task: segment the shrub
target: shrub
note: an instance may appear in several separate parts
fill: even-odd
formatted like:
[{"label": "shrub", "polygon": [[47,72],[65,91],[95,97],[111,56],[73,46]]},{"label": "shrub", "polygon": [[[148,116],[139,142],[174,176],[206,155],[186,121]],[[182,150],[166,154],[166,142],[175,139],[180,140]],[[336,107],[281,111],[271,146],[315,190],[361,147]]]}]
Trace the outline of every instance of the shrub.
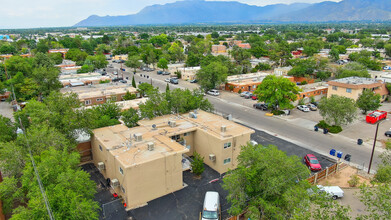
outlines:
[{"label": "shrub", "polygon": [[322,120],[315,126],[318,126],[320,128],[324,128],[329,129],[327,130],[331,133],[338,133],[342,131],[342,127],[340,126],[331,126],[328,124],[323,120]]},{"label": "shrub", "polygon": [[310,97],[310,101],[311,103],[315,102],[315,97],[313,96]]},{"label": "shrub", "polygon": [[278,115],[285,114],[285,112],[280,110],[273,110],[270,112],[274,114],[272,115]]},{"label": "shrub", "polygon": [[239,94],[243,92],[242,91],[240,88],[238,92]]},{"label": "shrub", "polygon": [[387,183],[391,182],[391,166],[389,165],[380,165],[378,168],[377,172],[375,176],[375,180],[378,182],[383,183]]},{"label": "shrub", "polygon": [[301,85],[305,85],[308,84],[307,81],[305,81],[305,80],[301,82]]},{"label": "shrub", "polygon": [[323,120],[322,120],[315,126],[318,126],[320,128],[327,128],[330,126]]},{"label": "shrub", "polygon": [[203,172],[205,168],[204,167],[204,158],[199,154],[195,151],[194,150],[194,155],[193,162],[191,164],[192,170],[195,175],[200,176]]},{"label": "shrub", "polygon": [[300,99],[298,103],[298,105],[304,105],[305,103],[304,104],[304,99]]},{"label": "shrub", "polygon": [[351,187],[355,187],[359,184],[360,180],[358,176],[356,175],[352,175],[351,174],[350,179],[348,182],[349,186]]},{"label": "shrub", "polygon": [[229,90],[232,91],[233,91],[234,87],[233,85],[229,85]]},{"label": "shrub", "polygon": [[110,83],[110,80],[101,80],[100,79],[99,84]]}]

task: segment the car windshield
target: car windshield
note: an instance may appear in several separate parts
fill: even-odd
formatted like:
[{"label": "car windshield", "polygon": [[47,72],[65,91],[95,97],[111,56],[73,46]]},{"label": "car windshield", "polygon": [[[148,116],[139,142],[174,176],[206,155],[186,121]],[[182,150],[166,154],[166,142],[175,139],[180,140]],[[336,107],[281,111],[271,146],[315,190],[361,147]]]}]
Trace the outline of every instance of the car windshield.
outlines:
[{"label": "car windshield", "polygon": [[208,219],[218,219],[218,215],[217,211],[210,211],[204,210],[203,213],[203,218]]},{"label": "car windshield", "polygon": [[318,160],[314,159],[310,159],[310,163],[313,164],[319,164]]}]

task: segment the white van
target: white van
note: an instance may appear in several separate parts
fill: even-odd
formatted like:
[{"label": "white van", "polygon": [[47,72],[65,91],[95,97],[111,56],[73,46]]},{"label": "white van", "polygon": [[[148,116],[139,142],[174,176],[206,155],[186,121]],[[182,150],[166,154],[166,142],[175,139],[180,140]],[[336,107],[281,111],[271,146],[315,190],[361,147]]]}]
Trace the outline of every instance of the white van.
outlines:
[{"label": "white van", "polygon": [[207,193],[206,191],[204,202],[202,213],[202,220],[219,220],[220,218],[220,209],[219,192],[209,191]]}]

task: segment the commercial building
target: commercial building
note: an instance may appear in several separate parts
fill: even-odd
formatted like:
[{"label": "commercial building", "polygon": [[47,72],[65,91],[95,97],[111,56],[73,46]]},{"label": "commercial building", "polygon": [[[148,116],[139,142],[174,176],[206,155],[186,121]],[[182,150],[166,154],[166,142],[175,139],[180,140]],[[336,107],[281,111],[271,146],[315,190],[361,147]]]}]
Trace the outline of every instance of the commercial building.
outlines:
[{"label": "commercial building", "polygon": [[115,102],[120,101],[124,101],[123,99],[124,95],[128,92],[132,94],[136,94],[137,97],[139,97],[139,94],[137,90],[131,86],[126,84],[104,83],[106,84],[90,85],[88,86],[72,87],[60,89],[62,93],[76,93],[78,96],[80,101],[84,103],[86,107],[87,106],[106,103],[108,101],[113,101]]},{"label": "commercial building", "polygon": [[328,84],[327,86],[324,82],[320,82],[318,83],[313,83],[304,85],[300,85],[299,87],[302,91],[298,96],[298,100],[308,98],[313,97],[317,100],[325,96],[327,96],[328,90]]},{"label": "commercial building", "polygon": [[327,97],[330,97],[332,95],[337,95],[347,97],[352,99],[357,100],[364,90],[370,90],[377,94],[380,94],[382,102],[384,101],[388,93],[385,83],[381,80],[359,77],[349,77],[330,81],[328,83],[328,93]]},{"label": "commercial building", "polygon": [[184,80],[192,80],[196,78],[196,73],[202,68],[198,66],[199,67],[188,67],[178,68],[177,70],[181,72],[181,78]]},{"label": "commercial building", "polygon": [[99,73],[84,73],[82,74],[64,74],[59,76],[59,81],[62,83],[63,87],[71,87],[87,85],[95,84],[99,84],[104,81],[105,82],[111,82],[111,78],[107,76],[103,76]]},{"label": "commercial building", "polygon": [[258,85],[262,83],[263,79],[270,74],[263,72],[257,72],[259,73],[255,73],[236,75],[228,76],[226,82],[224,90],[231,91],[238,93],[240,90],[240,92],[249,91],[254,91],[257,87]]},{"label": "commercial building", "polygon": [[170,115],[158,117],[151,120],[145,120],[139,121],[139,127],[129,128],[123,125],[111,126],[94,130],[91,142],[94,164],[98,167],[105,178],[110,179],[111,185],[115,192],[123,197],[129,208],[134,208],[143,205],[152,200],[181,189],[184,187],[182,172],[190,167],[186,160],[186,155],[191,156],[196,151],[204,158],[204,162],[213,169],[220,173],[224,173],[231,169],[235,169],[238,163],[237,158],[243,145],[249,141],[253,130],[240,125],[216,115],[202,111],[179,115]]}]

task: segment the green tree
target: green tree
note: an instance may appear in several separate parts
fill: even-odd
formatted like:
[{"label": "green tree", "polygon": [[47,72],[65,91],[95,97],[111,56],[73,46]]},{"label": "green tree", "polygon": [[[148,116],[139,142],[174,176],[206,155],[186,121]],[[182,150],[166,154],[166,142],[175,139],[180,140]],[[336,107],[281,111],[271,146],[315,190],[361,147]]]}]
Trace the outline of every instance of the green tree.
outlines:
[{"label": "green tree", "polygon": [[141,83],[138,87],[138,91],[140,92],[141,96],[144,96],[154,89],[154,87],[148,83]]},{"label": "green tree", "polygon": [[305,179],[310,175],[307,167],[302,164],[300,159],[296,156],[287,156],[285,152],[279,150],[274,146],[266,146],[248,144],[242,147],[238,160],[238,165],[236,169],[228,173],[223,180],[223,188],[229,192],[227,199],[231,206],[228,212],[232,215],[237,215],[246,211],[246,218],[257,219],[287,219],[296,213],[303,211],[308,207],[309,195],[307,191],[310,187],[309,183]]},{"label": "green tree", "polygon": [[196,75],[202,88],[207,90],[217,88],[215,87],[226,81],[228,70],[228,68],[224,66],[219,62],[213,62],[211,63],[205,67],[203,67],[198,71]]},{"label": "green tree", "polygon": [[355,76],[359,77],[370,78],[370,74],[369,74],[367,69],[363,65],[356,62],[352,62],[352,63],[347,64],[343,67],[338,69],[337,72],[336,78],[343,78]]},{"label": "green tree", "polygon": [[330,52],[330,54],[329,52],[331,58],[335,61],[339,60],[339,54],[340,54],[339,50],[334,47],[333,47]]},{"label": "green tree", "polygon": [[192,52],[190,52],[187,57],[186,64],[187,67],[190,67],[199,66],[202,58],[204,56],[201,54],[196,54]]},{"label": "green tree", "polygon": [[38,91],[40,95],[47,96],[52,92],[57,91],[61,88],[62,88],[62,85],[58,79],[60,72],[58,68],[52,67],[48,68],[42,67],[41,67],[33,69],[32,77],[38,86]]},{"label": "green tree", "polygon": [[183,53],[183,46],[176,42],[172,43],[172,44],[168,50],[169,53],[172,61],[174,62],[179,61],[179,62],[183,61],[185,57]]},{"label": "green tree", "polygon": [[384,46],[386,53],[387,56],[391,57],[391,43],[389,44],[387,44]]},{"label": "green tree", "polygon": [[159,68],[164,69],[162,70],[168,69],[168,62],[165,58],[161,58],[160,60],[159,58],[159,61],[157,65]]},{"label": "green tree", "polygon": [[105,68],[107,66],[108,62],[106,59],[106,56],[102,54],[97,54],[99,55],[92,56],[88,56],[85,61],[85,65],[86,63],[98,69]]},{"label": "green tree", "polygon": [[159,34],[161,35],[154,36],[150,38],[150,43],[151,43],[156,47],[162,47],[163,45],[168,43],[167,35],[165,34]]},{"label": "green tree", "polygon": [[320,113],[324,120],[328,123],[337,126],[339,126],[350,123],[356,118],[357,113],[357,109],[356,104],[354,100],[349,98],[336,95],[332,95],[332,96],[328,98],[324,97],[320,100],[318,107]]},{"label": "green tree", "polygon": [[137,122],[141,119],[137,111],[137,110],[131,108],[121,113],[121,118],[124,122],[126,126],[130,128],[134,127],[138,125]]},{"label": "green tree", "polygon": [[219,38],[219,36],[218,32],[215,31],[211,33],[211,37],[215,39]]},{"label": "green tree", "polygon": [[35,56],[35,62],[37,67],[44,67],[49,68],[54,66],[54,63],[47,54],[41,53],[37,53]]},{"label": "green tree", "polygon": [[10,119],[1,115],[0,116],[0,131],[1,129],[0,136],[0,142],[8,142],[14,140],[16,137],[16,128]]},{"label": "green tree", "polygon": [[296,85],[296,84],[283,77],[277,77],[273,75],[270,75],[265,77],[262,82],[253,93],[257,95],[259,101],[262,101],[269,104],[269,108],[270,107],[274,106],[275,109],[294,108],[291,102],[297,100],[297,94],[299,94],[300,90]]},{"label": "green tree", "polygon": [[200,154],[195,151],[194,150],[193,156],[193,160],[191,164],[192,171],[195,175],[199,176],[203,173],[205,169],[204,164],[204,159]]},{"label": "green tree", "polygon": [[134,76],[133,74],[132,81],[132,85],[134,88],[138,88],[137,87]]},{"label": "green tree", "polygon": [[362,110],[363,114],[365,114],[368,112],[366,111],[374,110],[378,109],[381,105],[381,96],[378,94],[376,94],[370,90],[364,90],[360,96],[358,98],[356,102],[358,107]]},{"label": "green tree", "polygon": [[133,72],[135,73],[137,68],[139,68],[141,66],[140,57],[136,55],[132,55],[134,56],[128,56],[128,60],[125,63],[126,66],[130,68],[133,68]]},{"label": "green tree", "polygon": [[82,51],[79,49],[74,48],[69,50],[66,55],[66,59],[68,59],[74,61],[79,65],[83,64],[88,55],[86,52]]},{"label": "green tree", "polygon": [[49,57],[54,63],[55,64],[57,65],[62,63],[63,59],[62,54],[60,53],[49,53],[48,55]]},{"label": "green tree", "polygon": [[360,192],[359,197],[361,202],[366,206],[366,210],[369,214],[360,215],[357,219],[361,220],[368,219],[389,219],[391,215],[391,209],[390,205],[391,195],[391,188],[390,183],[385,183],[383,184],[377,184],[373,187],[368,186],[364,184],[360,188]]}]

